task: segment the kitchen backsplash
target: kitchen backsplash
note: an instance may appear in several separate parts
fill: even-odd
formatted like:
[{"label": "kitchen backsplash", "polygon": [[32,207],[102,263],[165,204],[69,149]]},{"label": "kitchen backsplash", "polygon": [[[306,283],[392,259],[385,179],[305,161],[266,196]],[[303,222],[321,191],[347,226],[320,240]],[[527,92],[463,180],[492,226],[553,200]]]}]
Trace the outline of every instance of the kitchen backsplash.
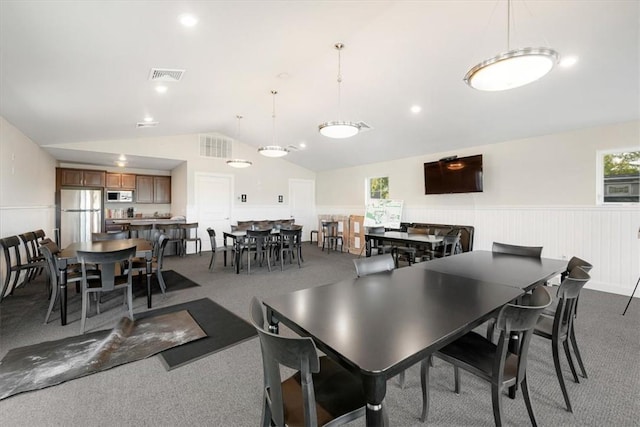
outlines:
[{"label": "kitchen backsplash", "polygon": [[152,217],[160,217],[167,218],[171,217],[171,204],[149,204],[123,203],[105,203],[105,219],[116,218],[128,218],[128,209],[133,208],[133,216]]}]

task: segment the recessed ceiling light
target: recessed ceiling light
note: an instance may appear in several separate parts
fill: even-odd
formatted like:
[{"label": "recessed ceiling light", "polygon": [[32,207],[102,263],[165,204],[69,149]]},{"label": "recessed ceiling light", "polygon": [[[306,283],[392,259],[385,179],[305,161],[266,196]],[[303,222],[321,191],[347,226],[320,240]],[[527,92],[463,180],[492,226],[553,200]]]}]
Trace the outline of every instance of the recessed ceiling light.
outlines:
[{"label": "recessed ceiling light", "polygon": [[578,56],[568,56],[563,58],[562,58],[559,64],[562,68],[567,68],[571,67],[576,64],[578,60]]},{"label": "recessed ceiling light", "polygon": [[179,16],[179,21],[183,26],[188,27],[193,27],[197,24],[198,20],[194,15],[188,14],[183,14]]},{"label": "recessed ceiling light", "polygon": [[156,92],[161,93],[166,93],[168,89],[168,87],[163,85],[159,85],[155,87]]},{"label": "recessed ceiling light", "polygon": [[125,167],[127,163],[123,161],[117,161],[115,162],[118,167]]},{"label": "recessed ceiling light", "polygon": [[123,162],[127,160],[125,155],[123,154],[121,154],[118,159],[119,161]]},{"label": "recessed ceiling light", "polygon": [[152,122],[154,121],[153,117],[148,116],[144,118],[144,121],[147,122]]},{"label": "recessed ceiling light", "polygon": [[421,107],[418,105],[413,105],[412,107],[411,105],[410,111],[415,114],[421,112]]},{"label": "recessed ceiling light", "polygon": [[302,142],[300,144],[299,142],[299,147],[304,149],[307,146],[306,143]]}]

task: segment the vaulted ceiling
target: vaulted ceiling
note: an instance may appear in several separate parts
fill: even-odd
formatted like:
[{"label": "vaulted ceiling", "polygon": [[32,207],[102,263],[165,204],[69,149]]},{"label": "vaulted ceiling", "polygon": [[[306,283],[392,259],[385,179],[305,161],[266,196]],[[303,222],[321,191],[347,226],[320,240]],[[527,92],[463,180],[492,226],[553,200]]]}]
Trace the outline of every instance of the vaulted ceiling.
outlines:
[{"label": "vaulted ceiling", "polygon": [[[504,92],[482,92],[469,88],[461,79],[471,66],[506,49],[506,1],[89,1],[1,1],[0,6],[0,114],[42,147],[58,145],[49,151],[60,160],[82,161],[86,153],[61,149],[59,144],[128,138],[217,132],[256,147],[273,143],[307,148],[294,150],[285,160],[319,171],[619,122],[640,119],[639,1],[512,1],[511,47],[550,45],[564,58],[575,55],[579,60],[573,67],[556,67],[548,76],[530,85]],[[338,119],[364,122],[372,128],[346,140],[331,140],[318,134],[318,123]],[[186,69],[181,81],[167,84],[168,92],[159,95],[148,77],[152,68]],[[338,99],[336,42],[344,43],[340,113]],[[196,26],[188,28],[178,22],[179,15],[190,12],[199,19]],[[148,115],[159,123],[156,128],[135,128]],[[277,90],[275,134],[272,117],[272,89]],[[409,111],[414,104],[421,107],[419,114]],[[160,168],[167,164],[150,162],[148,166]],[[236,115],[244,116],[239,127]]]}]

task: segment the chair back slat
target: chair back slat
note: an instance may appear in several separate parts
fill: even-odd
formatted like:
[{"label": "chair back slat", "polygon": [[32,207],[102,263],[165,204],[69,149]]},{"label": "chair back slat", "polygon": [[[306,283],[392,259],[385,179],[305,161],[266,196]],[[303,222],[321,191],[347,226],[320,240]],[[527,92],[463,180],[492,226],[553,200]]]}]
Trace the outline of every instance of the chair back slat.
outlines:
[{"label": "chair back slat", "polygon": [[92,233],[92,241],[101,241],[116,240],[129,239],[129,231],[119,231],[121,232],[103,233]]},{"label": "chair back slat", "polygon": [[357,277],[365,276],[376,273],[387,271],[391,271],[395,269],[395,263],[392,254],[384,254],[365,258],[352,259],[356,270]]},{"label": "chair back slat", "polygon": [[496,242],[493,241],[492,252],[496,253],[500,253],[523,256],[540,258],[542,251],[543,247],[533,246],[524,246],[514,245]]}]

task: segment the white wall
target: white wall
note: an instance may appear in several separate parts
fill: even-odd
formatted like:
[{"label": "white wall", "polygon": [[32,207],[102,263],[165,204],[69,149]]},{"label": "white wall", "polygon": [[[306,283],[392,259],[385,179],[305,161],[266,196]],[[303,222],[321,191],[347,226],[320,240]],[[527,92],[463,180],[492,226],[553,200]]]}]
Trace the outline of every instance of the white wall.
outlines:
[{"label": "white wall", "polygon": [[[596,151],[624,147],[640,147],[640,122],[635,121],[618,124],[464,149],[317,173],[317,211],[321,214],[364,214],[365,178],[387,175],[390,179],[390,198],[404,200],[403,220],[407,222],[422,222],[472,225],[476,227],[474,249],[490,249],[492,241],[503,241],[518,244],[544,246],[543,256],[559,258],[578,255],[595,264],[588,287],[630,295],[640,272],[640,240],[637,235],[640,225],[640,206],[596,206]],[[482,153],[484,162],[484,192],[453,195],[424,195],[423,163],[452,155],[465,156]]]}]

